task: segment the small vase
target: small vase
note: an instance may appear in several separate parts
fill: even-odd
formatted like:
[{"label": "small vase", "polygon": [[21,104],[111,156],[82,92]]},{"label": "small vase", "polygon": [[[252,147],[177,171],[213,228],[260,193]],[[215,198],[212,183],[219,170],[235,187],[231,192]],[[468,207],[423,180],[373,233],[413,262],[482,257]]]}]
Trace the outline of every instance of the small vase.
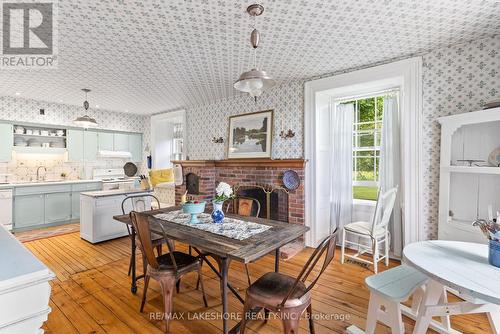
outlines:
[{"label": "small vase", "polygon": [[222,223],[225,217],[223,210],[223,202],[217,201],[219,202],[214,201],[212,202],[213,206],[213,210],[211,216],[211,217],[213,220],[213,222],[218,224]]}]

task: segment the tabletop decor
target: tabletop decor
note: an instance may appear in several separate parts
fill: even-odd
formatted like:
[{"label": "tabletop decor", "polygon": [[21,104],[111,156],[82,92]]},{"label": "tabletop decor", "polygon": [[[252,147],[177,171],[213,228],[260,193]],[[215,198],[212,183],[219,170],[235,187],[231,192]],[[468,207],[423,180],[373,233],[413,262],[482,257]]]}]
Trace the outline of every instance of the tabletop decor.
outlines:
[{"label": "tabletop decor", "polygon": [[479,219],[473,222],[473,226],[478,226],[489,241],[489,249],[488,260],[491,265],[498,267],[500,267],[500,224],[498,224],[496,219],[489,220],[483,219]]},{"label": "tabletop decor", "polygon": [[189,224],[197,224],[201,222],[198,219],[198,215],[204,212],[206,202],[201,202],[195,201],[193,202],[187,202],[183,204],[183,212],[186,214],[191,215],[189,222]]},{"label": "tabletop decor", "polygon": [[206,213],[201,213],[197,215],[197,223],[193,225],[191,222],[192,216],[184,211],[169,211],[171,212],[153,215],[155,218],[183,225],[188,225],[201,230],[239,240],[244,240],[250,237],[268,230],[271,226],[228,217],[220,224],[213,224],[211,215]]},{"label": "tabletop decor", "polygon": [[223,202],[234,197],[233,190],[230,185],[224,182],[220,182],[217,186],[216,191],[216,195],[213,200],[213,211],[211,215],[212,218],[215,223],[222,223],[225,217],[223,210]]},{"label": "tabletop decor", "polygon": [[229,159],[238,158],[271,158],[272,135],[273,123],[273,110],[267,110],[258,112],[232,116],[229,119],[229,139],[227,156]]}]

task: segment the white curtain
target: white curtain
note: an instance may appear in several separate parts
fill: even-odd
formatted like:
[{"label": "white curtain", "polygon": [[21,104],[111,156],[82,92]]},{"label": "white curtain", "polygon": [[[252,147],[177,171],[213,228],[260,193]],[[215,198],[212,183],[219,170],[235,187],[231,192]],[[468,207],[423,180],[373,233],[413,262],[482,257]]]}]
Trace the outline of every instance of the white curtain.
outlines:
[{"label": "white curtain", "polygon": [[402,230],[400,196],[401,190],[401,167],[400,144],[400,132],[399,109],[397,97],[384,97],[382,129],[381,138],[380,164],[379,169],[380,192],[384,192],[394,187],[399,186],[397,198],[394,207],[392,216],[389,225],[389,229],[391,233],[391,248],[396,255],[401,255],[402,245]]},{"label": "white curtain", "polygon": [[330,109],[332,129],[331,158],[330,168],[331,184],[330,195],[331,193],[330,218],[330,223],[331,233],[337,227],[340,229],[343,225],[351,222],[352,208],[352,180],[353,146],[352,142],[353,134],[353,126],[354,104],[336,104],[332,98],[330,105]]}]

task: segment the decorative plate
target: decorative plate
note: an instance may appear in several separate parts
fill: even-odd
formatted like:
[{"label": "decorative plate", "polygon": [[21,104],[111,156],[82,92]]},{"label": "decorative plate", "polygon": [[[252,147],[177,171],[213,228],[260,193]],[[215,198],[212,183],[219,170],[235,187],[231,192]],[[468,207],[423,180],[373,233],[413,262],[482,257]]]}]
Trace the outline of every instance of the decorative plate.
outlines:
[{"label": "decorative plate", "polygon": [[500,147],[497,147],[489,154],[488,161],[493,165],[497,167],[500,167]]},{"label": "decorative plate", "polygon": [[290,190],[294,190],[297,189],[300,185],[300,178],[298,174],[293,170],[288,170],[283,173],[283,175],[282,180],[285,187]]},{"label": "decorative plate", "polygon": [[125,175],[129,177],[131,177],[135,176],[138,170],[137,166],[133,163],[131,162],[127,162],[123,167]]}]

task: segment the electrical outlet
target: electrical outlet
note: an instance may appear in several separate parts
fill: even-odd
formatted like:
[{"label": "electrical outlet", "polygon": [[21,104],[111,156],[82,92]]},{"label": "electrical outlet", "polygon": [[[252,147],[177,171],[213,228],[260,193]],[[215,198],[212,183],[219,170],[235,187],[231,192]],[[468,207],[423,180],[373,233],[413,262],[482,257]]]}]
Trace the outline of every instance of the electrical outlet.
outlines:
[{"label": "electrical outlet", "polygon": [[40,109],[39,112],[40,115],[45,115],[45,110],[44,109]]}]

